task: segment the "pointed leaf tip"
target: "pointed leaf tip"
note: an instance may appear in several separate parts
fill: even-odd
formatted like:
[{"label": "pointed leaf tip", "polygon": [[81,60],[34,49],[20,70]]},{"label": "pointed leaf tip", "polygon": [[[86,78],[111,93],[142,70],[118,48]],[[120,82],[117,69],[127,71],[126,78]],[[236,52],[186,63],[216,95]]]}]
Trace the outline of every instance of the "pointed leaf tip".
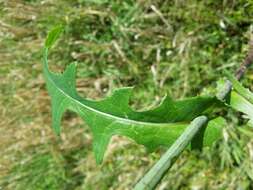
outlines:
[{"label": "pointed leaf tip", "polygon": [[56,135],[59,136],[60,136],[61,132],[60,126],[58,126],[52,125],[53,130]]},{"label": "pointed leaf tip", "polygon": [[45,43],[45,47],[49,49],[49,48],[53,47],[52,46],[56,41],[59,37],[62,32],[63,32],[64,28],[63,26],[58,26],[54,28],[49,32],[49,34],[47,36]]},{"label": "pointed leaf tip", "polygon": [[[75,63],[73,63],[68,65],[63,73],[65,76],[68,75],[74,75],[74,78],[76,73],[76,68],[77,64]],[[74,80],[75,80],[75,78],[71,79]]]},{"label": "pointed leaf tip", "polygon": [[133,87],[122,87],[114,90],[113,91],[109,97],[110,98],[115,100],[115,101],[123,103],[123,105],[128,107],[129,100],[131,95],[132,95],[133,89]]}]

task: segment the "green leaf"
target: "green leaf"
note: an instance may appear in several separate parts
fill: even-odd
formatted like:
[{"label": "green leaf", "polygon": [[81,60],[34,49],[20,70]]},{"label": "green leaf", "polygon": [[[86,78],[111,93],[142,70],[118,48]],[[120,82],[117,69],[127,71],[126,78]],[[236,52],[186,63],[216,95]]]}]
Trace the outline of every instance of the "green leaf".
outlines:
[{"label": "green leaf", "polygon": [[245,98],[236,92],[234,91],[232,91],[231,94],[230,102],[230,106],[234,109],[243,113],[249,116],[250,119],[253,119],[253,105]]},{"label": "green leaf", "polygon": [[233,76],[230,73],[226,72],[225,73],[230,82],[232,83],[233,87],[234,90],[231,92],[230,101],[229,103],[231,107],[238,111],[239,111],[249,116],[249,119],[253,119],[253,93],[248,89],[247,89],[241,85],[241,83]]},{"label": "green leaf", "polygon": [[229,72],[225,71],[225,73],[227,77],[233,85],[233,87],[235,90],[236,91],[242,96],[247,99],[247,100],[253,104],[253,93],[248,89],[242,86],[240,82],[231,74]]},{"label": "green leaf", "polygon": [[205,140],[204,142],[204,146],[211,146],[217,139],[217,137],[220,137],[222,133],[222,129],[227,125],[226,120],[222,117],[218,117],[208,122],[208,125],[205,131],[205,137],[204,135]]},{"label": "green leaf", "polygon": [[49,49],[50,49],[55,42],[59,37],[61,33],[62,33],[64,28],[62,26],[58,26],[56,27],[49,32],[51,33],[49,33],[45,42],[45,47]]},{"label": "green leaf", "polygon": [[[159,106],[151,110],[141,112],[133,111],[129,105],[129,99],[133,89],[132,87],[127,87],[118,89],[113,92],[112,95],[101,100],[96,101],[80,97],[77,92],[75,83],[76,65],[72,64],[67,67],[63,74],[55,73],[49,70],[47,57],[49,48],[53,45],[59,35],[59,29],[50,32],[44,49],[43,58],[43,69],[48,91],[51,98],[52,110],[52,125],[56,133],[60,134],[60,124],[62,116],[66,109],[72,110],[81,116],[82,118],[91,129],[93,136],[93,149],[97,163],[101,163],[103,159],[104,153],[112,136],[115,135],[120,135],[125,136],[148,148],[151,151],[160,146],[170,146],[180,135],[185,129],[193,118],[195,118],[211,106],[217,103],[217,99],[213,97],[197,97],[176,101],[167,96],[163,99]],[[208,139],[204,144],[210,143]]]}]

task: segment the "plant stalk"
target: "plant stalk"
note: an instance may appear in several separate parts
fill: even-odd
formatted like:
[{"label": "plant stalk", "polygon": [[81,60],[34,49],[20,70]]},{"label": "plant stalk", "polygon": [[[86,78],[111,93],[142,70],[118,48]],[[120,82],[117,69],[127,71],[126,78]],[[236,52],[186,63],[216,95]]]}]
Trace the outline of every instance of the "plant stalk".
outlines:
[{"label": "plant stalk", "polygon": [[171,166],[172,164],[177,158],[180,154],[187,146],[191,141],[194,136],[198,133],[201,128],[207,124],[208,118],[205,116],[200,116],[196,118],[191,122],[191,123],[181,135],[159,160],[148,172],[137,184],[134,188],[134,190],[151,190],[155,188],[166,172]]}]

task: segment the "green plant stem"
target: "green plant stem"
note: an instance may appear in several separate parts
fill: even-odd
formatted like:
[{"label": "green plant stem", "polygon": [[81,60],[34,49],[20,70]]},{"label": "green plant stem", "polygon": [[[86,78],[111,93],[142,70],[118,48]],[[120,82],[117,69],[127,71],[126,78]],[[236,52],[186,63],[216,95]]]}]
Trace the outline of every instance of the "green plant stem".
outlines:
[{"label": "green plant stem", "polygon": [[191,122],[191,123],[181,135],[175,142],[166,152],[161,158],[148,172],[136,185],[133,190],[150,190],[154,189],[168,169],[172,166],[173,163],[180,154],[187,146],[191,141],[193,138],[200,130],[203,127],[207,124],[208,118],[205,116],[200,116],[196,118]]},{"label": "green plant stem", "polygon": [[217,92],[216,96],[219,100],[224,101],[228,95],[229,95],[232,88],[232,83],[228,80],[227,80],[223,88]]}]

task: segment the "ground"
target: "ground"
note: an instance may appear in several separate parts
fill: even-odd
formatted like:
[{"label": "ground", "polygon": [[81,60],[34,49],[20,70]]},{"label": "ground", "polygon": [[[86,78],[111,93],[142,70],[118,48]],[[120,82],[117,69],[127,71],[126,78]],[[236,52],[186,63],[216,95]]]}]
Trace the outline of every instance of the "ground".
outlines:
[{"label": "ground", "polygon": [[[107,0],[0,0],[0,169],[0,189],[21,190],[60,190],[130,189],[145,172],[163,153],[165,149],[160,149],[153,153],[146,152],[145,148],[123,137],[114,137],[102,165],[96,165],[91,148],[92,138],[89,129],[78,116],[70,112],[65,114],[62,125],[63,131],[60,137],[55,136],[51,128],[50,101],[42,74],[41,52],[47,32],[55,26],[60,24],[65,26],[65,32],[50,56],[50,69],[60,72],[70,63],[74,62],[78,65],[77,86],[79,93],[89,98],[98,99],[109,94],[115,88],[125,86],[136,86],[131,101],[132,107],[139,110],[147,109],[157,105],[166,92],[173,98],[181,98],[203,94],[214,94],[217,81],[223,77],[222,71],[226,69],[232,72],[238,68],[248,49],[248,41],[253,28],[253,2],[244,0],[233,1],[217,0],[200,1],[194,0],[133,1]],[[227,118],[228,123],[221,138],[211,148],[198,152],[185,151],[180,157],[157,189],[253,189],[252,132],[242,133],[237,127],[244,124],[243,117],[233,111],[218,110],[216,114]],[[253,73],[250,69],[243,79],[243,83],[251,88]]]}]

